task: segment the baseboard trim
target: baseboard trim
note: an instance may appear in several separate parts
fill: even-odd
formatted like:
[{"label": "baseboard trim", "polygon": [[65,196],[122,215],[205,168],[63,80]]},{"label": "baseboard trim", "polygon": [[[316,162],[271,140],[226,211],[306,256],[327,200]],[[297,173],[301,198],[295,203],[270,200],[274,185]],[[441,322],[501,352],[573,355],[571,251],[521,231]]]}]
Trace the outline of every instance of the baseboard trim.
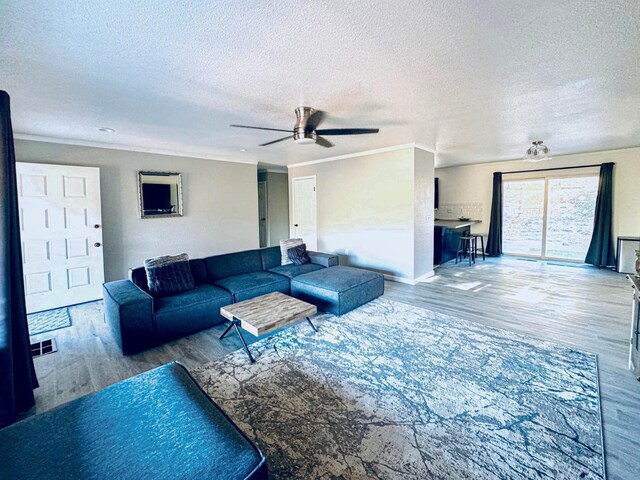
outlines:
[{"label": "baseboard trim", "polygon": [[429,278],[433,277],[435,274],[434,270],[432,270],[415,279],[416,284],[419,283],[423,282]]},{"label": "baseboard trim", "polygon": [[415,279],[410,279],[406,277],[398,276],[387,274],[383,274],[384,278],[387,280],[411,285],[415,285],[435,275],[433,270]]}]

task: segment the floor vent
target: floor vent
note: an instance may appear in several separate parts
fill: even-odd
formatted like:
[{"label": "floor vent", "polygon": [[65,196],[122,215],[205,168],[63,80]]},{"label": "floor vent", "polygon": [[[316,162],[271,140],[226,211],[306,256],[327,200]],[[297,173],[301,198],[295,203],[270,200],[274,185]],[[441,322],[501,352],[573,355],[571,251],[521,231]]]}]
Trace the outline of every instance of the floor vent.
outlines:
[{"label": "floor vent", "polygon": [[33,358],[53,353],[57,352],[57,346],[54,338],[49,339],[34,343],[31,344],[31,352]]}]

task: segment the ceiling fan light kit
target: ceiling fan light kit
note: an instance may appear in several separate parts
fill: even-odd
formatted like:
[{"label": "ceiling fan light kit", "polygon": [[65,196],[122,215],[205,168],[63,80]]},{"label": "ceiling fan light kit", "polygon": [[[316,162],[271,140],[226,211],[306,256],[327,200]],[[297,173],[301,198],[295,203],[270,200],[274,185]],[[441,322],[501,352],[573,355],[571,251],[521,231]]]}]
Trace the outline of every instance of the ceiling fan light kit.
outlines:
[{"label": "ceiling fan light kit", "polygon": [[543,141],[539,140],[532,142],[533,146],[529,148],[526,152],[525,156],[523,157],[523,161],[529,162],[533,162],[533,163],[542,161],[551,160],[552,158],[550,150],[547,146],[543,144]]},{"label": "ceiling fan light kit", "polygon": [[287,132],[291,135],[259,145],[265,146],[281,142],[286,140],[293,139],[295,144],[317,144],[328,149],[334,145],[321,135],[334,136],[364,134],[371,134],[378,133],[380,129],[374,128],[367,129],[359,128],[348,128],[328,129],[318,130],[317,128],[324,118],[324,112],[309,107],[302,106],[295,109],[296,119],[296,123],[292,130],[232,124],[231,127],[244,128],[262,130]]}]

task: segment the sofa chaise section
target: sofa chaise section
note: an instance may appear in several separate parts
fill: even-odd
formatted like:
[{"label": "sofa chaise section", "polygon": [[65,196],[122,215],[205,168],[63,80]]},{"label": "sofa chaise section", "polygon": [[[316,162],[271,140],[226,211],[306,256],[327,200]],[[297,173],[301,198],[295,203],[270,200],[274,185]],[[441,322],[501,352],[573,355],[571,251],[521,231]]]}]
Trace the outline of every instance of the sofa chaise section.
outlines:
[{"label": "sofa chaise section", "polygon": [[198,385],[184,367],[176,363],[171,363],[136,376],[0,430],[0,478],[29,480],[46,479],[54,480],[71,479],[175,479],[194,480],[211,479],[266,480],[268,476],[265,457]]},{"label": "sofa chaise section", "polygon": [[291,293],[295,297],[313,304],[320,310],[332,313],[336,315],[342,315],[384,294],[384,278],[382,274],[367,270],[345,266],[332,267],[297,276],[291,280]]}]

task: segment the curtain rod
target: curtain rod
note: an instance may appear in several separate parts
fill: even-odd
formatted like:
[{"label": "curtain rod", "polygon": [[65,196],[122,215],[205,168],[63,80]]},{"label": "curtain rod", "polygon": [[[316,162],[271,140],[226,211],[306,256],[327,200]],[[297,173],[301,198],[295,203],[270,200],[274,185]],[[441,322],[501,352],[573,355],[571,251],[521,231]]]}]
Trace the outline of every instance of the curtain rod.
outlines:
[{"label": "curtain rod", "polygon": [[575,166],[565,167],[561,167],[542,169],[528,170],[501,172],[503,175],[510,174],[527,173],[532,172],[553,171],[557,170],[574,169],[586,168],[597,167],[601,167],[603,164],[594,164],[590,165]]}]

